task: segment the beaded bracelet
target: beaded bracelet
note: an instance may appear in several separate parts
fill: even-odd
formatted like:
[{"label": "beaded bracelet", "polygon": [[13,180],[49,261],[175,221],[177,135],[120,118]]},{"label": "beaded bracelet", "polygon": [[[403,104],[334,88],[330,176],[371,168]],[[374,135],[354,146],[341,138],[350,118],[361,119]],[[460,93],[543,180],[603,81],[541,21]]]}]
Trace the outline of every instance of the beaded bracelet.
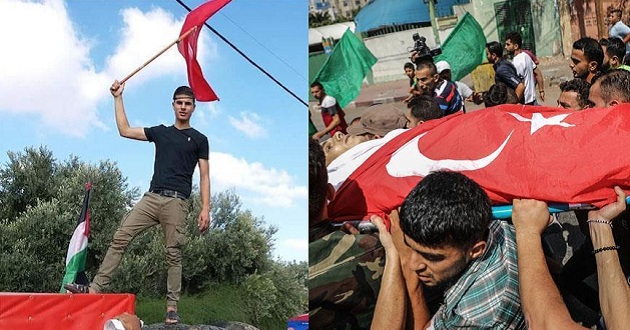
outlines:
[{"label": "beaded bracelet", "polygon": [[610,250],[617,250],[621,247],[619,246],[608,246],[600,248],[599,248],[592,251],[593,255],[594,255],[600,252]]},{"label": "beaded bracelet", "polygon": [[600,223],[610,225],[611,229],[613,227],[612,222],[601,220],[595,219],[591,219],[593,220],[587,220],[587,223]]}]

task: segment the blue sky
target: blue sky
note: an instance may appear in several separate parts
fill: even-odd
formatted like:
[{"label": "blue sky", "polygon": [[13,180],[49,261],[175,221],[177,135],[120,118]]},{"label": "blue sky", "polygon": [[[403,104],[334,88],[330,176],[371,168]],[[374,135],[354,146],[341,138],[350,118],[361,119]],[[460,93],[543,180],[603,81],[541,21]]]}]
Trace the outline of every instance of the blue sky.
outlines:
[{"label": "blue sky", "polygon": [[[112,98],[108,90],[114,79],[121,79],[177,38],[187,11],[173,0],[82,1],[76,0],[56,0],[36,1],[0,0],[0,26],[4,46],[0,59],[0,163],[7,163],[7,151],[21,151],[30,146],[47,146],[58,160],[66,160],[71,154],[93,164],[105,159],[115,161],[132,186],[148,189],[152,173],[154,144],[126,139],[119,136],[115,125]],[[307,260],[307,148],[305,106],[250,64],[205,27],[199,39],[198,58],[207,80],[219,97],[219,102],[199,103],[190,124],[210,138],[210,162],[212,193],[232,188],[242,199],[244,208],[279,228],[276,238],[274,255],[283,260]],[[292,0],[234,0],[207,21],[210,25],[301,98],[307,100],[307,2]],[[185,63],[175,46],[129,80],[125,85],[124,98],[127,115],[132,126],[172,125],[174,118],[171,105],[172,92],[178,86],[187,84]],[[189,7],[196,8],[203,0],[184,0]],[[197,172],[193,181],[199,184]]]}]

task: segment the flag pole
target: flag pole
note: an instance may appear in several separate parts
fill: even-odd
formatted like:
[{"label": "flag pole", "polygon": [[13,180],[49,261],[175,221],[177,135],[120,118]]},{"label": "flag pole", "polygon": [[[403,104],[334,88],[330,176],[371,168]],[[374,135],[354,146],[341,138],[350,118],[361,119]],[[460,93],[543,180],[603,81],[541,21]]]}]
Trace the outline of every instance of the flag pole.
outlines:
[{"label": "flag pole", "polygon": [[196,26],[195,26],[183,34],[177,39],[165,47],[155,55],[139,67],[129,74],[124,78],[120,81],[120,85],[124,83],[138,72],[145,67],[154,60],[161,55],[171,47],[179,42],[185,38],[196,29]]}]

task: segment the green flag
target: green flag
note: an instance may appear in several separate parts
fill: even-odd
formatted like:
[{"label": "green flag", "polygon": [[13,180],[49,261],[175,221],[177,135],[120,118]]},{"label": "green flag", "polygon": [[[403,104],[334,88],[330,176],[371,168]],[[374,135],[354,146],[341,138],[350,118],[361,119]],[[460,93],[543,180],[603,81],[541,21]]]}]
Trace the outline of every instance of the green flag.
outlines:
[{"label": "green flag", "polygon": [[339,105],[343,108],[358,96],[361,88],[361,84],[366,75],[370,72],[372,66],[377,62],[377,58],[368,50],[359,38],[358,38],[348,29],[334,48],[332,53],[323,65],[313,81],[319,81],[324,87],[327,94],[333,96],[337,101]]},{"label": "green flag", "polygon": [[487,42],[482,28],[472,15],[466,13],[451,32],[442,45],[442,54],[435,58],[435,62],[443,60],[448,62],[451,66],[452,80],[455,81],[459,80],[471,72],[485,60],[485,46]]}]

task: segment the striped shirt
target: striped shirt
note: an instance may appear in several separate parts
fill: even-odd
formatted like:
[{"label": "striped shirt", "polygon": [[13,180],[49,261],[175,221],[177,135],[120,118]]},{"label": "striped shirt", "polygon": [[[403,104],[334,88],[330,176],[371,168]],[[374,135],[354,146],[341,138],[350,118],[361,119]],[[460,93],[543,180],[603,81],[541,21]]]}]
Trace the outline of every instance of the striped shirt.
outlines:
[{"label": "striped shirt", "polygon": [[435,329],[473,328],[478,329],[526,329],[526,324],[522,312],[519,295],[517,257],[514,228],[506,222],[498,221],[492,221],[490,225],[486,251],[481,257],[472,261],[457,282],[444,293],[444,302],[437,311],[432,321]]}]

